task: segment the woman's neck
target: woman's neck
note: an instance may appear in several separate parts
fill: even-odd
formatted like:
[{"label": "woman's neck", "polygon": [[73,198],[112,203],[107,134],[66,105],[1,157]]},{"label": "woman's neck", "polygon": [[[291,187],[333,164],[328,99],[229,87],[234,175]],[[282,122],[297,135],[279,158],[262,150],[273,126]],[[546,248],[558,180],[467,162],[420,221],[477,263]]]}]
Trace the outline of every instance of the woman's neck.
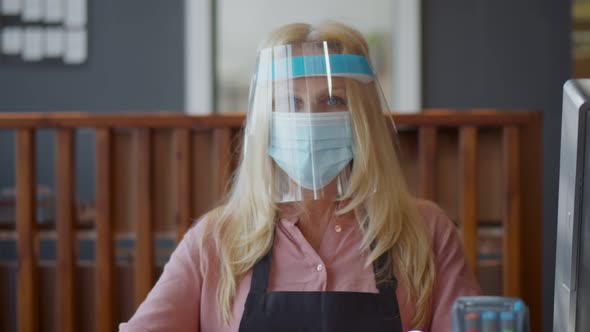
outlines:
[{"label": "woman's neck", "polygon": [[318,251],[325,232],[328,225],[334,214],[337,204],[338,203],[330,200],[316,200],[312,201],[303,202],[300,208],[299,219],[297,226],[305,238],[310,244],[317,253]]}]

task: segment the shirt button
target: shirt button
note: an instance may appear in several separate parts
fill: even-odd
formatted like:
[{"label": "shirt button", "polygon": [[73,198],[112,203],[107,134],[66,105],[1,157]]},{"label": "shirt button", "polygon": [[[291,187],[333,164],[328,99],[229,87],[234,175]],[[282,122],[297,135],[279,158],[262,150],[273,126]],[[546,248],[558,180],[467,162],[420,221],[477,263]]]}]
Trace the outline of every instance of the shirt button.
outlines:
[{"label": "shirt button", "polygon": [[338,233],[341,232],[342,229],[340,225],[336,225],[335,227],[335,231]]},{"label": "shirt button", "polygon": [[322,264],[318,264],[316,268],[317,271],[320,272],[323,270],[323,266]]}]

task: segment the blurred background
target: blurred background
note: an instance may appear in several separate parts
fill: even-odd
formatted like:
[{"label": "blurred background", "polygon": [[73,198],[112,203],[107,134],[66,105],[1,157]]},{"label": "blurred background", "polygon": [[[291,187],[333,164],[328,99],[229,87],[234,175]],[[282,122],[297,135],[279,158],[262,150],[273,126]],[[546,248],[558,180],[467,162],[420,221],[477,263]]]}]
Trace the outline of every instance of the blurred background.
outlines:
[{"label": "blurred background", "polygon": [[[246,112],[248,88],[258,49],[272,28],[295,21],[317,23],[331,18],[358,28],[368,40],[372,51],[372,61],[389,104],[395,111],[412,112],[433,108],[454,109],[534,110],[542,112],[542,202],[541,243],[542,331],[551,331],[552,323],[562,85],[569,78],[590,77],[590,0],[450,0],[327,0],[323,1],[219,0],[0,0],[0,30],[2,46],[0,54],[0,112],[157,112],[164,111],[193,114]],[[94,219],[95,131],[82,129],[75,132],[75,193],[78,219]],[[55,163],[53,133],[43,129],[36,132],[37,223],[51,223],[54,215]],[[15,134],[7,130],[0,130],[0,223],[14,223]],[[9,232],[0,237],[0,265],[14,264],[16,257],[14,238]],[[7,308],[0,315],[0,325],[15,330],[14,295],[0,301]],[[162,266],[174,245],[174,238],[163,236],[156,244],[156,258]],[[117,239],[117,261],[125,263],[133,242],[123,237]],[[54,259],[55,245],[50,239],[39,244],[39,261]],[[482,235],[488,237],[488,255],[482,258],[494,262],[499,244],[494,242],[494,229]],[[94,260],[92,241],[79,243],[78,259]],[[15,275],[2,278],[2,288],[12,294],[16,288]],[[486,286],[492,294],[498,285],[492,283]],[[64,9],[50,12],[50,7]]]}]

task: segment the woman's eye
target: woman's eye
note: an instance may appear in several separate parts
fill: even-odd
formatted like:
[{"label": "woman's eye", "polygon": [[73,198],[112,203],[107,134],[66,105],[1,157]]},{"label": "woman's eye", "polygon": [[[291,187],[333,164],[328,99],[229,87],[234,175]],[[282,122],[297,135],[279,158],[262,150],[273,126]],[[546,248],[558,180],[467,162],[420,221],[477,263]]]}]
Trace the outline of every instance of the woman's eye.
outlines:
[{"label": "woman's eye", "polygon": [[304,105],[304,104],[301,98],[298,98],[296,97],[291,100],[291,111],[300,111],[303,109]]},{"label": "woman's eye", "polygon": [[326,103],[327,105],[332,106],[340,105],[344,105],[346,104],[343,98],[336,96],[332,96],[327,98]]}]

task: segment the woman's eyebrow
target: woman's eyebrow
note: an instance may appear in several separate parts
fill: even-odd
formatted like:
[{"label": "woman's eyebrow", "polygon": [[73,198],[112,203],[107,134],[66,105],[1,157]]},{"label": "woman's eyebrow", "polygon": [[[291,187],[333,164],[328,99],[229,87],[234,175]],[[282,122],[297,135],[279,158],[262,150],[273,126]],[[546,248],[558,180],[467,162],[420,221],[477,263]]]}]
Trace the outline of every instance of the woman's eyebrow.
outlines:
[{"label": "woman's eyebrow", "polygon": [[322,88],[322,89],[317,91],[317,94],[320,95],[326,95],[341,94],[346,92],[344,91],[346,91],[344,87],[333,87],[331,91],[327,88]]},{"label": "woman's eyebrow", "polygon": [[346,92],[346,88],[343,83],[332,87],[331,94],[328,86],[314,88],[312,84],[308,85],[303,84],[293,87],[295,88],[290,88],[286,86],[276,87],[274,94],[281,97],[290,96],[297,96],[309,94],[309,96],[316,95],[330,95],[336,93],[341,94]]}]

